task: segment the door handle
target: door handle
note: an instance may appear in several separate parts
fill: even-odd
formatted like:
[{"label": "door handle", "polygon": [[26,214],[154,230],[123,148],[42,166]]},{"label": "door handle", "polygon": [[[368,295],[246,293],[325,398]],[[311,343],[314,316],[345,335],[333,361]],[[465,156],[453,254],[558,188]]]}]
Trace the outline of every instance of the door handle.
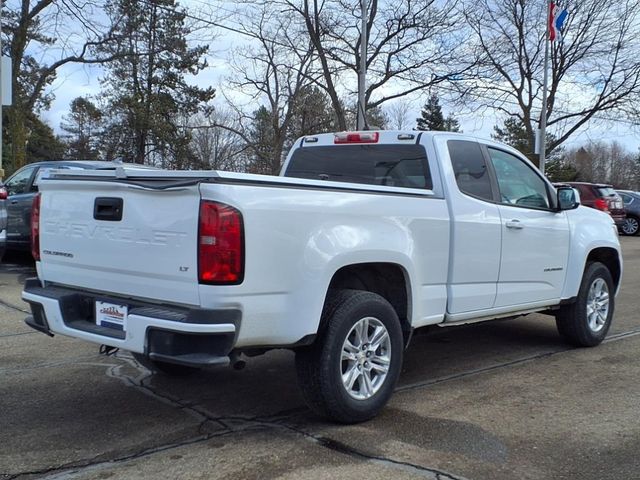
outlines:
[{"label": "door handle", "polygon": [[11,203],[13,205],[18,204],[18,200],[12,200]]},{"label": "door handle", "polygon": [[510,229],[517,229],[517,230],[525,228],[524,227],[524,226],[519,220],[513,219],[515,220],[507,221],[506,223],[506,227]]}]

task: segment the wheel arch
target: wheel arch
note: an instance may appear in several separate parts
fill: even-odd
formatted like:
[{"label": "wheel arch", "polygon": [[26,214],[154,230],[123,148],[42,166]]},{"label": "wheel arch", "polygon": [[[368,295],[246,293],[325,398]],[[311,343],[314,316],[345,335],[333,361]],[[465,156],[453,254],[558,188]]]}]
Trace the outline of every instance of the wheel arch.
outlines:
[{"label": "wheel arch", "polygon": [[605,265],[611,274],[614,284],[616,292],[619,290],[622,274],[622,268],[619,253],[616,249],[608,247],[598,247],[590,251],[585,262],[585,269],[588,264],[594,262],[599,262]]},{"label": "wheel arch", "polygon": [[[412,329],[411,325],[412,311],[412,294],[410,277],[406,269],[400,264],[389,262],[373,262],[346,265],[340,268],[334,273],[325,296],[325,305],[332,291],[343,289],[363,290],[378,294],[389,302],[398,316],[404,337],[405,345],[409,342]],[[324,325],[320,325],[321,330]]]}]

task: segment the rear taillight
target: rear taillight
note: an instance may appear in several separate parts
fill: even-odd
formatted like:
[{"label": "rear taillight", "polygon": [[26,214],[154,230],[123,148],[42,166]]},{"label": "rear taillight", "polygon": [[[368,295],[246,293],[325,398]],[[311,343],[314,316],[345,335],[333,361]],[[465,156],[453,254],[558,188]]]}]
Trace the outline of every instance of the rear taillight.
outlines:
[{"label": "rear taillight", "polygon": [[39,237],[40,223],[40,206],[41,196],[38,192],[35,196],[33,200],[31,214],[31,250],[34,260],[39,261],[40,259],[40,241]]},{"label": "rear taillight", "polygon": [[211,201],[202,201],[200,205],[198,242],[199,274],[199,282],[209,284],[238,284],[242,282],[244,271],[244,255],[243,220],[240,212],[231,206]]},{"label": "rear taillight", "polygon": [[5,187],[0,187],[0,200],[6,200],[8,197],[8,193]]},{"label": "rear taillight", "polygon": [[608,212],[609,208],[608,207],[608,203],[605,199],[599,198],[597,199],[596,199],[594,203],[594,207],[599,210],[606,212]]}]

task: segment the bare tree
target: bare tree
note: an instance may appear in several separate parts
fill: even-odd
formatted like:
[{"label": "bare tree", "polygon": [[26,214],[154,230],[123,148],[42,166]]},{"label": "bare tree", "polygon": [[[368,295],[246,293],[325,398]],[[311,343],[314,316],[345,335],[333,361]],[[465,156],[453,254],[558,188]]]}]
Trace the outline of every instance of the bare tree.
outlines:
[{"label": "bare tree", "polygon": [[245,10],[237,19],[239,28],[246,32],[256,40],[253,45],[235,48],[231,64],[234,73],[228,80],[228,85],[234,90],[242,93],[250,100],[243,105],[237,99],[232,101],[227,97],[236,117],[234,126],[222,125],[242,138],[253,152],[253,160],[247,168],[256,173],[275,174],[279,172],[292,123],[298,109],[298,101],[313,83],[314,76],[312,70],[314,47],[307,37],[301,34],[293,19],[274,12],[270,5],[265,3],[255,8]]},{"label": "bare tree", "polygon": [[[465,48],[455,1],[445,3],[434,0],[369,0],[367,53],[368,84],[365,95],[366,109],[377,108],[387,102],[445,82],[462,79],[474,63],[472,53]],[[347,117],[341,97],[341,90],[353,94],[360,61],[360,0],[274,0],[271,4],[280,5],[301,21],[317,55],[317,64],[323,79],[317,84],[325,89],[331,100],[337,119],[337,127],[342,130],[347,129]]]},{"label": "bare tree", "polygon": [[576,169],[578,181],[611,184],[615,187],[635,190],[639,188],[638,182],[640,171],[640,164],[636,155],[629,151],[616,140],[609,143],[600,141],[598,142],[590,142],[580,147],[569,150],[566,154],[565,160]]},{"label": "bare tree", "polygon": [[[623,110],[630,100],[640,93],[640,38],[638,30],[640,14],[636,1],[611,2],[604,0],[586,0],[572,3],[563,41],[552,43],[547,113],[547,123],[556,138],[547,148],[552,150],[589,122],[608,112],[612,114]],[[545,36],[546,1],[508,0],[497,2],[490,0],[469,0],[464,9],[465,17],[474,34],[474,44],[482,59],[475,80],[470,83],[474,94],[469,97],[475,103],[518,118],[526,128],[530,150],[533,151],[535,129],[541,116],[542,89]]]},{"label": "bare tree", "polygon": [[237,134],[232,131],[238,128],[232,114],[229,110],[221,109],[215,109],[208,115],[201,114],[189,120],[191,131],[191,142],[190,147],[195,157],[195,162],[192,167],[198,169],[207,169],[233,171],[244,171],[247,146],[244,140]]},{"label": "bare tree", "polygon": [[14,170],[26,163],[26,146],[29,139],[29,123],[36,115],[40,109],[48,107],[53,95],[47,89],[56,77],[58,70],[65,65],[72,63],[91,64],[102,63],[118,56],[119,52],[103,55],[96,54],[96,47],[111,41],[111,27],[101,24],[102,12],[100,5],[91,1],[85,2],[42,0],[37,1],[21,0],[10,4],[3,2],[2,19],[3,46],[12,58],[12,84],[14,104],[6,110],[9,121],[7,127],[8,138],[11,144],[11,165]]},{"label": "bare tree", "polygon": [[399,99],[390,104],[387,108],[387,115],[389,119],[389,126],[391,129],[402,130],[411,128],[413,123],[410,113],[411,109],[411,103],[405,99]]}]

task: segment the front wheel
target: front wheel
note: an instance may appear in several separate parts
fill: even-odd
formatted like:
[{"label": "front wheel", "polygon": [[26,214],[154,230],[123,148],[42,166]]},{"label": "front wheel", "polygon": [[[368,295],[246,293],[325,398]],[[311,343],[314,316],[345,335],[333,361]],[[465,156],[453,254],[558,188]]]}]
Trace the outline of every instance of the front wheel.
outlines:
[{"label": "front wheel", "polygon": [[611,275],[608,269],[604,264],[597,262],[587,264],[577,298],[573,304],[562,307],[556,315],[556,322],[558,330],[562,337],[575,346],[586,347],[598,345],[603,341],[610,327],[614,311],[614,301],[615,289]]},{"label": "front wheel", "polygon": [[326,418],[343,423],[358,423],[374,417],[384,406],[392,394],[401,369],[404,345],[402,332],[397,314],[387,300],[372,292],[353,290],[341,290],[331,295],[325,306],[321,324],[325,326],[313,346],[299,350],[296,355],[296,364],[299,382],[306,402],[313,411]]},{"label": "front wheel", "polygon": [[628,216],[623,224],[621,228],[624,235],[632,236],[636,235],[640,232],[640,228],[639,219],[633,216]]}]

